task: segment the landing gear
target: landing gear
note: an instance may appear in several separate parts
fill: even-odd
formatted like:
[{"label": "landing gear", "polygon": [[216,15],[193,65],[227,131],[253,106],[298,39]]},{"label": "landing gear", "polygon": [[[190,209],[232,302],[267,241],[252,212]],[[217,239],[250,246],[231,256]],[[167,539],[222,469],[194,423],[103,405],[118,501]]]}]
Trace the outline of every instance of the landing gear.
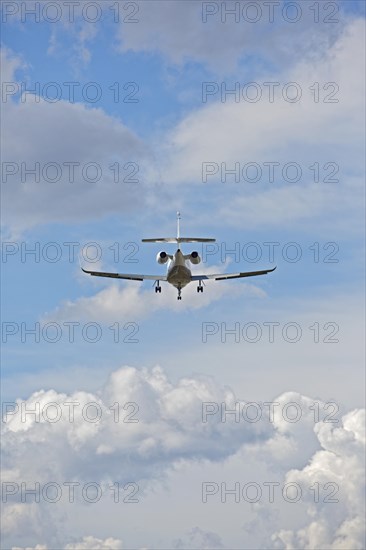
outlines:
[{"label": "landing gear", "polygon": [[161,286],[159,285],[159,281],[156,281],[155,284],[155,293],[159,293],[157,292],[161,293]]},{"label": "landing gear", "polygon": [[197,288],[197,292],[200,293],[198,292],[203,292],[203,286],[201,281],[199,281],[199,284]]},{"label": "landing gear", "polygon": [[181,290],[182,289],[178,288],[178,294],[177,299],[180,300],[182,299],[181,294]]}]

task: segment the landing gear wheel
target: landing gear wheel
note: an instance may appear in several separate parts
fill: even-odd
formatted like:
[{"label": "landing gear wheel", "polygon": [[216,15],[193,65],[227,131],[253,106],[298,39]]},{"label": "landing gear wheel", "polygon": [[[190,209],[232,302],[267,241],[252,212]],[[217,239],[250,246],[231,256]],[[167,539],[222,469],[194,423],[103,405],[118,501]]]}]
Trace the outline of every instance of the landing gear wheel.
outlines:
[{"label": "landing gear wheel", "polygon": [[203,292],[203,287],[204,286],[200,285],[197,287],[197,292],[200,293],[198,292]]},{"label": "landing gear wheel", "polygon": [[161,287],[160,286],[156,286],[155,288],[155,292],[158,293],[158,292],[161,293]]}]

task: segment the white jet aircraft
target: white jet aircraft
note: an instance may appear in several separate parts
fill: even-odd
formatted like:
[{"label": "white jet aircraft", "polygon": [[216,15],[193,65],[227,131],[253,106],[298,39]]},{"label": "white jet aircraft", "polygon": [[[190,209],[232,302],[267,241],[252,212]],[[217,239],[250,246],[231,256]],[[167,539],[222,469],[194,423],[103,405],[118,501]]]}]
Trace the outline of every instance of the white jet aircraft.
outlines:
[{"label": "white jet aircraft", "polygon": [[164,238],[142,239],[142,242],[149,243],[176,243],[178,247],[174,255],[168,254],[164,251],[159,252],[156,259],[159,264],[167,264],[167,276],[156,275],[126,274],[92,271],[81,269],[86,273],[95,276],[141,281],[146,280],[154,280],[155,293],[161,292],[160,281],[168,282],[178,290],[178,300],[181,300],[181,293],[182,289],[191,282],[198,281],[197,292],[203,292],[203,281],[210,279],[218,281],[222,280],[240,278],[262,275],[272,272],[277,268],[258,271],[231,273],[233,274],[212,274],[192,275],[191,271],[187,265],[187,261],[195,265],[199,264],[201,260],[197,251],[194,251],[190,254],[184,255],[180,248],[180,243],[204,243],[215,242],[216,239],[208,238],[193,238],[180,236],[180,221],[181,217],[179,212],[177,212],[177,238]]}]

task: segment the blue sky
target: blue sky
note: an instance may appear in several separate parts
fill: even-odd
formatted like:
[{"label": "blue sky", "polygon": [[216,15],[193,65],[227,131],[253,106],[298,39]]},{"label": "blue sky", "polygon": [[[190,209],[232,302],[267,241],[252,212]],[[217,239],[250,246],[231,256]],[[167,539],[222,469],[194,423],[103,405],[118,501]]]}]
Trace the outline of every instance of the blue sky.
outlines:
[{"label": "blue sky", "polygon": [[[72,22],[62,1],[60,22],[50,23],[41,11],[39,21],[21,11],[35,3],[2,2],[2,91],[8,94],[2,105],[2,218],[3,222],[2,275],[2,401],[34,403],[42,389],[49,400],[80,394],[85,399],[111,399],[107,389],[115,384],[118,400],[128,395],[157,417],[123,447],[112,428],[96,447],[72,445],[73,437],[60,426],[60,440],[70,446],[70,458],[45,451],[45,460],[56,463],[54,480],[79,479],[82,468],[97,480],[120,479],[114,459],[128,472],[131,456],[138,466],[131,468],[146,497],[136,516],[128,510],[129,524],[119,526],[117,510],[109,503],[99,509],[100,526],[93,525],[94,512],[79,503],[80,523],[73,522],[70,505],[52,512],[46,502],[34,509],[16,502],[6,506],[4,547],[81,548],[268,548],[339,548],[341,534],[346,547],[362,548],[362,534],[357,526],[363,509],[342,503],[335,514],[319,505],[319,525],[311,522],[311,502],[288,517],[282,501],[276,509],[264,506],[240,520],[231,506],[213,511],[211,522],[192,496],[207,468],[214,475],[239,475],[244,460],[253,479],[285,479],[310,480],[311,463],[321,478],[330,481],[322,457],[331,452],[341,433],[326,434],[327,424],[306,425],[306,433],[286,425],[266,426],[263,442],[254,432],[239,437],[224,428],[210,437],[199,429],[195,406],[204,398],[228,400],[228,389],[242,402],[274,400],[293,391],[304,409],[309,400],[336,401],[343,417],[342,434],[358,442],[364,402],[363,341],[364,263],[364,2],[279,2],[272,23],[264,5],[258,23],[248,23],[241,11],[222,20],[225,2],[119,2],[120,20],[113,22],[112,1],[97,2],[101,20],[91,24],[83,11],[91,2],[78,3]],[[154,293],[151,283],[98,280],[80,273],[78,258],[86,244],[97,243],[101,258],[88,266],[120,272],[165,274],[154,258],[162,246],[141,244],[142,238],[174,235],[176,210],[182,213],[182,234],[217,238],[217,249],[198,250],[204,260],[194,271],[212,272],[265,269],[277,265],[277,271],[262,278],[208,284],[203,295],[188,287],[180,304],[173,289],[163,286],[161,295]],[[44,479],[29,456],[38,437],[38,424],[20,426],[4,422],[5,437],[21,446],[17,457],[11,443],[5,449],[5,479],[17,480]],[[242,332],[247,323],[257,323],[263,335],[255,344],[244,340]],[[282,329],[289,322],[301,327],[301,338],[294,344],[285,340]],[[85,341],[81,332],[88,323],[95,323],[102,334],[98,342]],[[169,446],[161,442],[150,464],[143,453],[165,432]],[[36,342],[22,330],[50,326],[50,333]],[[240,341],[229,335],[223,343],[222,329],[240,325]],[[280,328],[273,343],[268,341],[267,324],[273,322]],[[219,330],[204,343],[201,336],[208,322]],[[352,466],[346,447],[339,445],[345,471]],[[139,514],[146,520],[146,538],[136,532]],[[187,505],[170,496],[184,490],[187,478]],[[40,181],[23,171],[40,163]],[[250,101],[249,83],[263,94],[257,102]],[[203,182],[203,162],[218,169]],[[50,448],[56,440],[51,424],[44,440]],[[69,341],[69,322],[78,323],[73,343]],[[219,90],[202,101],[207,83]],[[61,330],[59,341],[51,344],[53,325]],[[181,519],[163,523],[171,508]],[[231,171],[238,165],[238,177],[223,175],[222,166]],[[335,326],[339,343],[325,342]],[[274,83],[274,101],[268,101],[268,82]],[[109,462],[108,437],[117,441]],[[161,512],[154,525],[149,520],[152,508]],[[320,327],[320,343],[314,342],[314,323]],[[38,246],[39,259],[23,252]],[[69,163],[75,163],[75,181],[70,181]],[[268,162],[275,166],[274,179],[269,181]],[[298,21],[291,23],[295,7],[302,12]],[[52,182],[55,166],[62,170],[58,181]],[[14,529],[11,516],[18,517],[22,529]],[[288,462],[277,448],[290,448]],[[251,526],[264,536],[242,533]],[[87,94],[101,91],[100,99],[94,102]],[[342,494],[353,494],[354,487],[343,485]],[[294,167],[301,170],[298,181],[292,181]],[[214,441],[228,449],[221,457]],[[178,431],[186,441],[175,448]],[[269,243],[276,243],[274,257],[269,256]],[[136,9],[135,22],[123,21]],[[138,182],[125,181],[134,170]],[[249,181],[259,166],[259,181]],[[238,96],[220,94],[236,88]],[[140,437],[142,454],[134,455]],[[110,326],[119,327],[119,342]],[[96,165],[101,177],[93,183]],[[215,11],[203,22],[205,10]],[[303,457],[297,453],[304,438]],[[70,533],[65,526],[65,516],[70,520]],[[300,260],[291,261],[296,248]],[[255,250],[259,261],[250,261]],[[313,20],[319,7],[319,23]],[[291,101],[295,89],[299,100]],[[52,262],[56,250],[61,258]],[[37,528],[29,527],[30,516]]]}]

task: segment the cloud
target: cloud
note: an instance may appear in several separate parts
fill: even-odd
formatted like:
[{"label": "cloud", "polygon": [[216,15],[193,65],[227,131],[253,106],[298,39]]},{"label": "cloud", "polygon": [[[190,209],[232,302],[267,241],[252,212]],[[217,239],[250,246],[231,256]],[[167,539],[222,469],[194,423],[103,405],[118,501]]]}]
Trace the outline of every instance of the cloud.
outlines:
[{"label": "cloud", "polygon": [[[101,539],[91,536],[84,536],[81,541],[76,542],[72,542],[65,545],[62,550],[121,550],[123,547],[122,541],[118,539],[111,538]],[[24,548],[18,547],[13,547],[12,550],[48,550],[48,547],[44,545],[37,545],[33,548],[29,547]]]},{"label": "cloud", "polygon": [[[86,22],[82,20],[79,13],[75,9],[75,20],[74,25],[67,21],[67,10],[62,10],[63,18],[59,24],[53,24],[49,40],[49,45],[47,49],[47,55],[52,56],[58,59],[67,55],[69,59],[72,68],[75,75],[80,75],[90,63],[93,57],[91,46],[98,35],[99,28],[97,23]],[[71,46],[67,47],[65,42],[68,38],[71,42]],[[87,4],[87,0],[82,0],[81,5]],[[99,8],[105,9],[103,5]]]},{"label": "cloud", "polygon": [[[214,380],[204,376],[186,377],[173,384],[159,366],[150,370],[125,367],[112,373],[104,387],[94,394],[80,390],[69,395],[50,390],[39,390],[24,402],[17,401],[19,409],[15,414],[9,414],[3,424],[2,448],[3,482],[34,487],[37,482],[43,487],[48,483],[56,483],[65,490],[65,483],[71,481],[83,486],[88,482],[99,483],[103,488],[105,502],[111,500],[109,485],[117,482],[123,486],[127,483],[137,484],[141,499],[149,480],[157,479],[181,460],[192,461],[210,460],[219,461],[230,455],[246,441],[264,437],[273,429],[262,421],[245,429],[234,422],[229,426],[220,422],[202,423],[202,402],[227,402],[229,407],[236,400],[232,390],[217,385]],[[50,507],[49,502],[41,498],[39,505],[29,501],[20,503],[21,492],[14,496],[9,496],[4,510],[5,534],[12,540],[22,533],[32,539],[48,541],[55,536],[54,544],[64,544],[66,534],[63,527],[60,531],[55,530],[55,525],[63,524],[59,503]],[[93,417],[98,407],[101,415],[98,422],[87,420]],[[62,412],[57,422],[52,422],[54,411]],[[75,505],[83,505],[81,495],[77,492]],[[22,413],[33,410],[40,412],[40,416]],[[67,403],[74,403],[72,417]],[[43,507],[48,513],[43,516],[47,521],[42,521]],[[25,525],[20,533],[18,525]]]},{"label": "cloud", "polygon": [[[119,119],[108,115],[101,109],[61,101],[51,103],[28,94],[26,103],[8,101],[3,108],[3,129],[8,137],[2,153],[5,162],[25,163],[31,169],[38,161],[42,168],[49,163],[58,163],[63,168],[61,181],[52,183],[41,176],[41,183],[34,183],[33,176],[26,176],[26,183],[21,183],[21,170],[14,176],[10,175],[4,180],[2,194],[8,205],[3,221],[16,233],[39,224],[62,221],[72,222],[100,217],[141,207],[162,211],[162,204],[151,191],[151,183],[157,179],[155,164],[160,166],[163,181],[168,182],[158,197],[168,201],[176,185],[180,185],[181,207],[188,201],[190,212],[192,186],[210,202],[211,208],[200,212],[201,224],[212,223],[212,208],[216,210],[216,217],[235,227],[302,226],[312,220],[333,229],[335,216],[342,231],[359,229],[360,205],[362,201],[362,158],[364,130],[360,123],[364,109],[364,89],[353,86],[363,68],[362,55],[354,57],[354,51],[363,51],[364,28],[362,19],[347,19],[320,54],[310,60],[296,52],[296,62],[277,71],[267,67],[260,82],[279,81],[274,104],[264,100],[254,103],[229,101],[223,104],[218,96],[186,114],[177,125],[165,131],[156,142],[145,143]],[[259,162],[266,182],[264,162],[275,162],[282,164],[274,182],[264,184],[232,183],[221,184],[219,175],[202,184],[202,162],[232,163]],[[114,174],[110,167],[116,161],[121,168],[128,162],[138,163],[140,184],[114,183]],[[316,160],[321,167],[328,162],[339,163],[338,183],[314,183],[314,174],[309,168]],[[192,17],[190,10],[197,10],[193,2],[143,6],[145,10],[152,11],[154,21],[162,9],[168,19],[178,12],[188,10],[181,18]],[[336,95],[339,103],[316,103],[309,87],[319,81],[322,98],[325,93],[321,86],[327,82],[334,82],[340,87]],[[288,103],[282,99],[281,87],[288,82],[297,82],[301,89],[302,97],[299,103]],[[299,163],[303,176],[298,183],[284,183],[281,170],[287,162]],[[89,162],[98,163],[102,170],[101,179],[93,184],[82,177],[81,169]],[[142,18],[139,24],[123,26],[127,42],[133,27],[135,39],[147,28]],[[69,170],[63,162],[80,162],[74,184],[67,181]],[[14,61],[7,49],[4,60],[8,72],[14,70]],[[228,78],[224,83],[228,88],[239,79],[237,75],[232,83]],[[189,47],[190,41],[184,33],[184,41]],[[269,91],[262,86],[264,98]],[[52,179],[55,171],[51,168],[49,174]],[[228,186],[234,187],[228,197]],[[155,34],[164,38],[166,32]]]},{"label": "cloud", "polygon": [[[88,11],[88,0],[81,0],[75,5],[60,4],[57,9],[52,5],[44,7],[35,0],[26,0],[14,10],[14,6],[4,7],[3,23],[8,26],[16,24],[18,28],[21,24],[24,28],[34,16],[39,23],[48,23],[50,31],[47,54],[57,57],[58,59],[67,57],[76,73],[88,66],[92,56],[90,46],[98,35],[100,21],[104,19],[108,13],[108,7],[102,4],[96,4]],[[36,14],[30,17],[28,13]],[[71,44],[65,44],[69,40]]]},{"label": "cloud", "polygon": [[[238,399],[230,388],[218,385],[213,378],[200,375],[182,378],[174,384],[160,367],[139,370],[131,367],[123,367],[113,372],[103,387],[93,393],[80,390],[68,395],[52,390],[38,390],[24,402],[17,401],[18,411],[7,415],[3,424],[3,483],[25,483],[28,488],[36,484],[58,483],[61,488],[67,480],[81,485],[91,481],[106,489],[110,483],[137,483],[141,502],[147,497],[149,510],[157,487],[161,487],[168,472],[178,472],[183,468],[188,483],[190,468],[198,468],[205,480],[210,479],[214,471],[224,480],[241,479],[243,463],[258,476],[258,467],[267,480],[271,470],[282,483],[296,483],[303,489],[304,501],[296,510],[296,517],[292,520],[283,509],[275,523],[268,521],[267,542],[272,539],[273,548],[348,548],[362,549],[360,521],[363,508],[362,470],[364,447],[363,435],[365,410],[352,410],[333,424],[321,417],[314,420],[314,409],[310,398],[294,392],[283,393],[274,400],[279,403],[272,421],[265,415],[257,422],[236,422],[233,414],[226,415],[226,421],[222,423],[220,414],[209,415],[206,422],[202,422],[202,403],[225,403],[225,410],[233,411],[237,404],[244,408],[246,402]],[[33,539],[49,545],[52,536],[58,545],[70,544],[70,533],[55,528],[63,518],[61,503],[54,507],[47,502],[21,502],[18,494],[8,497],[4,510],[4,534],[16,543],[19,527]],[[197,525],[181,538],[175,539],[176,548],[205,544],[204,549],[226,544],[222,533]],[[339,488],[339,504],[333,506],[322,498],[315,502],[309,489],[317,483],[326,490],[328,496],[335,482]],[[284,420],[283,411],[286,403],[295,403],[302,412],[300,421],[295,423]],[[266,506],[259,503],[256,522],[266,513]],[[74,507],[83,506],[80,494],[76,492]],[[102,539],[98,543],[113,546],[115,539]],[[51,421],[57,410],[62,414],[57,422]],[[64,403],[75,403],[70,422],[70,407]],[[108,506],[110,497],[104,496],[103,506]],[[98,421],[94,422],[97,408],[101,413]],[[91,539],[84,537],[82,544],[89,544]],[[25,410],[34,412],[22,417]],[[324,403],[320,403],[320,410],[324,412]]]},{"label": "cloud", "polygon": [[[45,518],[50,519],[46,512],[42,519],[42,513],[36,503],[30,503],[27,507],[20,503],[13,503],[2,507],[2,513],[1,517],[2,527],[2,533],[4,537],[10,536],[18,531],[19,532],[27,533],[29,536],[33,535],[40,538],[44,535],[39,527],[42,522]],[[44,550],[44,546],[40,546],[37,550]]]},{"label": "cloud", "polygon": [[[225,11],[233,9],[222,4],[179,0],[173,3],[161,1],[132,4],[120,9],[113,9],[100,3],[96,9],[85,10],[88,0],[81,0],[74,10],[64,6],[58,12],[58,21],[52,22],[48,50],[48,54],[65,55],[60,41],[66,37],[71,40],[68,53],[75,70],[87,66],[93,54],[91,46],[100,31],[101,21],[114,21],[115,34],[113,38],[122,53],[128,52],[158,54],[170,65],[179,66],[198,63],[219,74],[231,73],[239,68],[245,73],[247,62],[255,58],[259,71],[267,64],[288,66],[296,62],[299,56],[313,59],[332,44],[349,18],[340,7],[339,11],[332,13],[332,7],[320,14],[319,21],[314,26],[315,11],[298,4],[297,13],[286,8],[285,1],[275,3],[271,10],[270,4],[251,3],[243,2],[234,4],[238,13],[225,16]],[[26,0],[15,14],[6,17],[7,24],[19,23],[25,10],[34,10],[38,3],[34,0]],[[51,10],[45,14],[46,20],[57,15]],[[217,12],[206,17],[206,12],[211,10],[217,6]],[[289,20],[298,17],[298,21],[294,23]],[[38,9],[42,21],[42,12]],[[92,23],[94,17],[98,22]]]},{"label": "cloud", "polygon": [[27,66],[21,56],[17,55],[8,48],[4,47],[0,47],[0,58],[2,70],[1,73],[1,82],[4,83],[10,82],[14,82],[16,78],[15,76],[18,70],[25,70]]},{"label": "cloud", "polygon": [[85,536],[82,541],[77,542],[73,543],[69,543],[65,546],[65,550],[120,550],[123,548],[122,541],[118,539],[110,538],[103,540],[96,538],[92,536]]},{"label": "cloud", "polygon": [[[315,57],[332,43],[341,29],[344,18],[340,16],[338,24],[329,25],[321,22],[314,26],[314,14],[309,10],[303,8],[300,20],[296,23],[289,23],[284,16],[284,2],[275,4],[275,16],[271,22],[269,5],[257,3],[257,9],[253,8],[246,9],[246,2],[236,3],[237,15],[227,15],[225,22],[225,10],[232,10],[234,6],[213,2],[200,3],[189,1],[165,2],[157,1],[152,4],[148,2],[139,5],[139,10],[134,17],[138,22],[129,24],[121,20],[118,34],[120,51],[146,52],[161,55],[168,64],[180,66],[194,62],[204,64],[210,70],[219,74],[238,72],[239,67],[244,74],[246,69],[241,62],[250,60],[254,56],[260,68],[267,63],[291,65],[301,56]],[[211,4],[211,10],[217,8],[217,14],[205,16],[207,4]],[[249,21],[258,18],[255,23]]]},{"label": "cloud", "polygon": [[[96,282],[106,287],[91,296],[78,298],[74,301],[69,300],[60,305],[56,310],[43,316],[43,322],[80,319],[107,323],[121,317],[137,320],[146,318],[161,310],[178,312],[185,312],[204,308],[226,296],[234,298],[240,296],[260,298],[266,297],[265,291],[253,284],[240,282],[236,284],[226,282],[206,281],[204,292],[198,296],[196,291],[197,285],[193,283],[182,290],[182,302],[176,300],[177,290],[166,283],[161,283],[162,289],[161,294],[156,294],[151,287],[146,289],[150,281],[143,286],[138,282],[121,283]],[[223,272],[225,265],[200,268],[201,273],[218,273]]]},{"label": "cloud", "polygon": [[[350,21],[332,46],[315,59],[297,58],[297,63],[275,74],[268,72],[259,83],[263,99],[253,104],[242,99],[237,104],[232,97],[225,102],[220,101],[220,92],[201,107],[190,112],[168,133],[161,150],[164,161],[163,179],[177,185],[187,182],[195,183],[198,192],[209,194],[220,219],[235,227],[294,226],[304,227],[304,222],[314,221],[333,229],[335,216],[344,231],[360,228],[360,206],[363,192],[362,173],[363,164],[364,128],[362,124],[364,109],[364,88],[354,85],[363,69],[365,59],[354,56],[354,51],[363,51],[364,37],[364,20],[356,19]],[[236,162],[240,165],[240,182],[235,183],[232,175],[222,184],[220,169],[214,177],[208,176],[206,183],[202,183],[202,166],[204,162],[217,164],[226,163],[227,169],[233,169]],[[335,103],[315,102],[309,87],[315,82],[321,83],[334,82],[339,88]],[[316,161],[322,166],[332,161],[339,165],[338,183],[327,183],[314,181],[314,174],[309,168]],[[298,103],[292,103],[284,100],[280,89],[288,82],[296,82],[302,95]],[[259,183],[249,183],[243,180],[242,169],[248,163],[258,163],[262,174]],[[300,167],[300,180],[295,183],[286,182],[281,172],[286,163],[297,163]],[[274,180],[271,184],[264,162],[276,162],[280,164]],[[279,82],[273,103],[268,100],[268,90],[261,82]],[[246,82],[236,78],[222,82],[228,88],[232,88],[237,80],[242,88]],[[209,223],[210,212],[203,213],[203,222]]]},{"label": "cloud", "polygon": [[[46,479],[50,474],[45,463],[56,461],[59,469],[54,471],[54,476],[62,478],[66,474],[79,477],[80,460],[84,462],[82,478],[93,473],[102,479],[104,475],[119,477],[119,463],[122,456],[135,455],[136,480],[153,474],[155,466],[161,461],[164,469],[168,460],[175,460],[182,456],[194,458],[202,456],[225,456],[240,445],[244,438],[260,437],[267,429],[260,422],[248,432],[241,429],[239,438],[233,438],[233,434],[239,427],[234,425],[229,430],[221,424],[210,425],[199,422],[202,412],[202,401],[236,401],[232,391],[218,386],[209,377],[183,378],[175,386],[170,382],[161,368],[157,366],[151,371],[125,367],[113,372],[104,388],[97,394],[79,391],[70,395],[60,394],[53,390],[42,390],[34,393],[23,406],[20,402],[17,414],[10,414],[4,427],[5,451],[10,460],[17,439],[22,442],[24,452],[30,452],[32,447],[46,444],[43,464],[34,464],[24,472],[27,478],[33,475]],[[116,421],[116,413],[108,407],[118,402],[122,407],[127,403],[137,403],[133,408],[128,410],[129,416],[121,410],[123,417],[132,418],[131,422]],[[83,411],[88,403],[95,403],[100,410],[101,422],[88,421]],[[56,423],[48,422],[42,411],[48,410],[48,403],[53,403],[62,416]],[[18,481],[22,468],[22,458],[18,463],[8,464],[8,474]],[[75,419],[71,423],[66,404],[69,400],[78,404],[75,408]],[[29,414],[22,417],[22,406],[29,410],[38,407],[40,411],[39,422],[36,415]],[[108,454],[111,459],[105,472],[103,465]],[[133,471],[129,470],[126,479],[131,477]]]},{"label": "cloud", "polygon": [[197,549],[208,550],[215,549],[217,550],[225,548],[220,537],[216,534],[212,532],[204,531],[198,527],[195,527],[183,538],[178,539],[175,543],[174,548],[178,550],[183,549],[181,550]]},{"label": "cloud", "polygon": [[[14,233],[23,231],[36,225],[63,221],[74,222],[87,219],[97,219],[105,215],[137,208],[143,204],[147,194],[141,179],[143,170],[141,163],[146,161],[149,155],[146,145],[120,120],[107,114],[102,109],[62,100],[52,103],[32,93],[28,93],[16,102],[9,98],[3,105],[2,129],[8,138],[2,146],[3,167],[6,171],[2,180],[2,197],[7,204],[2,223],[10,228]],[[19,58],[13,57],[8,49],[3,54],[6,74],[11,75],[20,65]],[[139,183],[127,182],[132,170],[136,171]],[[36,172],[31,175],[27,170]]]},{"label": "cloud", "polygon": [[279,530],[271,537],[276,548],[283,548],[287,550],[298,549],[321,549],[344,550],[351,548],[358,550],[364,549],[365,537],[364,515],[365,511],[365,488],[364,471],[365,449],[365,410],[354,410],[342,417],[342,425],[320,423],[315,425],[314,429],[322,449],[316,452],[312,457],[309,464],[301,470],[290,470],[287,474],[286,483],[297,483],[301,488],[315,487],[317,483],[327,488],[326,494],[316,502],[309,498],[307,505],[308,522],[299,530]]},{"label": "cloud", "polygon": [[[283,85],[288,82],[297,82],[301,88],[301,101],[292,104],[284,100],[280,85],[272,103],[264,100],[253,103],[228,101],[221,103],[219,92],[212,100],[208,97],[207,103],[184,118],[171,134],[172,152],[176,152],[178,159],[188,152],[192,154],[191,159],[198,158],[209,161],[222,158],[228,160],[245,158],[254,161],[254,154],[264,154],[269,150],[281,155],[288,146],[302,143],[302,146],[308,148],[313,145],[316,135],[316,147],[332,144],[344,145],[344,133],[330,133],[323,128],[330,126],[346,131],[347,137],[360,137],[363,133],[363,128],[359,123],[354,128],[354,122],[359,122],[359,113],[362,108],[363,92],[361,88],[354,88],[353,84],[363,63],[362,58],[356,59],[353,55],[354,49],[360,47],[364,39],[364,28],[362,20],[356,20],[346,27],[336,43],[319,59],[310,63],[300,58],[293,68],[277,73],[274,80],[269,72],[263,77],[263,81],[279,81]],[[335,81],[340,87],[342,91],[334,97],[342,104],[315,102],[307,86],[316,81],[323,82]],[[192,175],[192,162],[187,165],[185,175]],[[269,94],[265,94],[263,85],[262,98],[268,98]],[[225,83],[228,89],[231,81],[226,79]],[[292,151],[297,157],[298,151]]]}]

